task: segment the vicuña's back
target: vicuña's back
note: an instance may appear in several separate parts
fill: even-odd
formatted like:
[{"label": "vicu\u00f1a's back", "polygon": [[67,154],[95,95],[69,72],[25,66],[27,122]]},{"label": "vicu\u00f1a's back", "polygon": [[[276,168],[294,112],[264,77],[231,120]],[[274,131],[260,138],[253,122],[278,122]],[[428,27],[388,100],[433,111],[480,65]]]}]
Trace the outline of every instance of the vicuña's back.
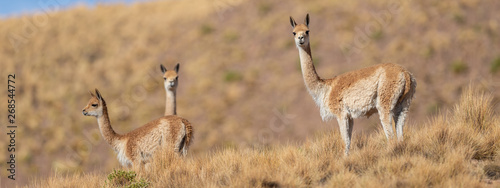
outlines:
[{"label": "vicu\u00f1a's back", "polygon": [[100,130],[104,138],[117,154],[118,159],[122,166],[129,167],[139,167],[150,162],[156,151],[170,151],[177,152],[181,155],[186,156],[188,148],[191,143],[193,130],[191,124],[185,119],[175,115],[165,116],[152,121],[128,133],[121,135],[115,132],[111,126],[109,119],[106,103],[96,88],[96,94],[90,93],[92,97],[82,113],[87,116],[96,116]]},{"label": "vicu\u00f1a's back", "polygon": [[[396,64],[388,63],[386,64],[381,64],[353,71],[342,74],[330,79],[324,80],[326,86],[331,90],[328,97],[329,103],[329,108],[333,114],[341,114],[344,110],[352,118],[356,118],[362,116],[369,116],[377,112],[377,109],[383,109],[390,110],[404,99],[414,94],[411,85],[414,81],[412,75],[403,67]],[[326,120],[334,117],[327,117]]]},{"label": "vicu\u00f1a's back", "polygon": [[403,128],[408,110],[412,99],[416,89],[416,82],[412,74],[403,67],[399,65],[390,63],[377,65],[345,73],[334,77],[330,79],[321,79],[318,75],[313,64],[312,55],[309,42],[309,15],[306,15],[305,24],[297,24],[295,20],[290,16],[290,22],[293,28],[293,32],[300,59],[303,78],[306,86],[313,99],[319,107],[322,119],[326,121],[336,118],[340,127],[340,131],[345,143],[345,154],[347,155],[349,151],[353,125],[353,119],[363,116],[369,116],[378,111],[387,140],[394,137],[392,125],[392,120],[395,121],[398,140],[403,140]]},{"label": "vicu\u00f1a's back", "polygon": [[192,134],[192,127],[188,120],[174,115],[168,115],[170,116],[165,116],[152,121],[130,132],[121,136],[127,137],[127,150],[132,151],[127,154],[135,158],[131,155],[140,155],[143,153],[151,154],[160,147],[167,148],[171,151],[178,152],[185,156],[191,140]]}]

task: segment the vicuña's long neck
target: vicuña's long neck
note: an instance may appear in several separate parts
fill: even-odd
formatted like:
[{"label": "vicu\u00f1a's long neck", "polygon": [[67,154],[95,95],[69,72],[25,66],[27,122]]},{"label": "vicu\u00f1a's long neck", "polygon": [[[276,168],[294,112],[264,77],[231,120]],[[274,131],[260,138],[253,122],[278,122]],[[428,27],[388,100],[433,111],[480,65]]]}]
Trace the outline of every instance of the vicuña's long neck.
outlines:
[{"label": "vicu\u00f1a's long neck", "polygon": [[302,73],[305,84],[309,92],[313,97],[320,92],[319,90],[321,87],[321,80],[316,71],[313,63],[310,45],[308,44],[307,46],[303,47],[298,47],[300,59]]},{"label": "vicu\u00f1a's long neck", "polygon": [[173,90],[166,89],[166,103],[165,112],[165,116],[168,115],[176,115],[176,92],[177,91]]},{"label": "vicu\u00f1a's long neck", "polygon": [[104,104],[103,107],[103,111],[102,115],[97,117],[98,124],[102,135],[108,144],[112,146],[114,150],[115,148],[116,150],[116,142],[118,139],[119,135],[115,132],[111,126],[108,114],[107,108]]}]

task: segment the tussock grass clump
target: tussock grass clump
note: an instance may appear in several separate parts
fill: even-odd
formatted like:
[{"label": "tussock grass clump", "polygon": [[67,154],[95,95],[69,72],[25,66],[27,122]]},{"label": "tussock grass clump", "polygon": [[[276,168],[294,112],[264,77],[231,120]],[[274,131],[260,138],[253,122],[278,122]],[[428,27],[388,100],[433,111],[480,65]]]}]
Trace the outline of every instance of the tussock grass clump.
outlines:
[{"label": "tussock grass clump", "polygon": [[483,131],[491,130],[494,125],[493,122],[494,119],[493,114],[493,107],[492,103],[493,97],[488,94],[474,90],[470,85],[467,89],[465,89],[460,99],[459,104],[455,106],[454,110],[454,114],[457,119],[455,121],[459,124],[464,124],[478,130]]},{"label": "tussock grass clump", "polygon": [[[458,126],[456,135],[460,135],[461,141],[466,141],[472,148],[474,152],[472,157],[475,159],[479,159],[492,158],[498,155],[500,136],[498,124],[498,120],[494,116],[494,107],[492,103],[493,98],[491,95],[475,90],[470,85],[462,94],[459,104],[455,106],[453,114],[455,119],[454,120],[453,125]],[[467,133],[463,132],[467,129]]]}]

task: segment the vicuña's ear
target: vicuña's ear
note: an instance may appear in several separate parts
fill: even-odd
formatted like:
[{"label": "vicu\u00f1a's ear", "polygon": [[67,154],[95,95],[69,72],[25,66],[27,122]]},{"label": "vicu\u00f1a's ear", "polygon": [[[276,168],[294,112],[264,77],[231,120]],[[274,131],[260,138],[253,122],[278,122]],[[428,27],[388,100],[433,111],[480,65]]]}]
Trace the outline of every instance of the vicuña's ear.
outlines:
[{"label": "vicu\u00f1a's ear", "polygon": [[94,97],[96,96],[89,90],[90,91],[88,91],[91,96]]},{"label": "vicu\u00f1a's ear", "polygon": [[290,21],[292,28],[296,28],[295,27],[297,24],[293,18],[293,17],[290,16]]},{"label": "vicu\u00f1a's ear", "polygon": [[178,73],[180,64],[178,63],[175,67],[174,69],[176,73]]},{"label": "vicu\u00f1a's ear", "polygon": [[167,70],[161,63],[160,66],[162,73],[165,73]]},{"label": "vicu\u00f1a's ear", "polygon": [[103,99],[100,93],[96,88],[95,91],[98,99],[101,100]]},{"label": "vicu\u00f1a's ear", "polygon": [[307,27],[309,24],[309,14],[307,14],[305,19],[305,23]]}]

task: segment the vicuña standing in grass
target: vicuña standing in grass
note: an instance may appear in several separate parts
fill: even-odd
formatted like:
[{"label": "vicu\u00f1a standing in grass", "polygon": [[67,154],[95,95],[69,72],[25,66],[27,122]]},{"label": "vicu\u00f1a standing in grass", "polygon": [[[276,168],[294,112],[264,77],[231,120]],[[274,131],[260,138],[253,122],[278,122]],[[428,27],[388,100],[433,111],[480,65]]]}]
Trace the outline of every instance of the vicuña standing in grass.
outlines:
[{"label": "vicu\u00f1a standing in grass", "polygon": [[160,65],[161,70],[163,73],[164,82],[164,86],[166,91],[166,99],[165,116],[170,115],[176,115],[176,92],[178,84],[178,78],[179,64],[177,64],[174,69],[175,70],[168,70],[162,65]]},{"label": "vicu\u00f1a standing in grass", "polygon": [[118,159],[122,166],[127,167],[141,168],[145,164],[150,162],[156,151],[173,151],[185,156],[192,139],[192,127],[188,120],[174,115],[161,117],[146,124],[128,133],[122,135],[115,132],[111,126],[105,101],[97,89],[94,94],[90,92],[92,97],[83,111],[83,115],[96,117],[102,135],[106,141],[113,149],[117,154]]},{"label": "vicu\u00f1a standing in grass", "polygon": [[320,109],[320,113],[323,121],[327,121],[336,118],[340,128],[340,132],[345,144],[345,156],[349,151],[353,125],[353,119],[362,116],[368,116],[378,112],[386,136],[388,140],[394,137],[392,125],[392,118],[395,122],[398,141],[403,139],[403,128],[408,110],[416,88],[416,82],[412,74],[403,67],[396,64],[381,64],[345,73],[334,77],[330,79],[323,79],[319,77],[315,69],[312,58],[309,40],[309,15],[306,15],[305,24],[297,24],[295,20],[290,16],[290,20],[293,30],[294,39],[299,52],[301,67],[304,81],[309,93]]}]

